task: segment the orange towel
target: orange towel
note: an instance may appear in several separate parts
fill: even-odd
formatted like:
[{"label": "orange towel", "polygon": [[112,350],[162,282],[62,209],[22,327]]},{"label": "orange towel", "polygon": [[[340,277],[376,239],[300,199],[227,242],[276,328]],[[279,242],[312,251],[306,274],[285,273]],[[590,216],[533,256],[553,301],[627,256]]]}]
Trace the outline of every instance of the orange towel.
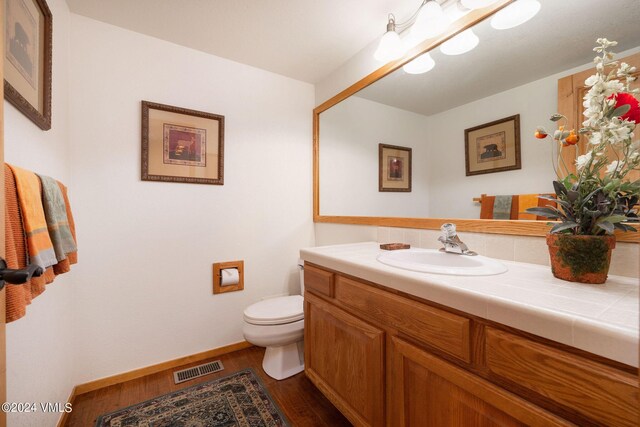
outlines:
[{"label": "orange towel", "polygon": [[[510,219],[528,219],[544,221],[548,221],[548,218],[533,215],[529,218],[523,218],[520,212],[524,212],[527,207],[534,207],[536,206],[541,207],[550,206],[557,207],[557,203],[555,202],[544,199],[539,199],[538,196],[543,195],[555,196],[552,194],[532,194],[530,195],[514,195],[512,200],[511,213]],[[481,204],[480,219],[493,219],[493,208],[495,200],[495,196],[485,196],[487,195],[481,197]],[[535,204],[531,206],[523,206],[523,203],[530,203],[526,200],[528,196],[535,196]]]},{"label": "orange towel", "polygon": [[[28,264],[27,245],[14,174],[9,166],[5,164],[5,247],[7,268],[14,269],[24,269]],[[77,263],[77,252],[68,254],[66,259],[51,267],[47,268],[42,276],[33,278],[25,284],[19,285],[6,285],[6,323],[16,320],[26,315],[26,307],[31,301],[45,290],[45,285],[53,282],[55,275],[69,271],[71,264]],[[59,183],[66,207],[70,230],[75,241],[75,225],[68,200],[66,187]]]},{"label": "orange towel", "polygon": [[[9,167],[5,164],[5,248],[7,268],[14,269],[21,269],[26,267],[28,263],[27,246],[20,210],[16,185],[13,173]],[[6,285],[6,322],[14,321],[24,316],[26,312],[26,306],[31,303],[32,299],[44,291],[46,284],[52,282],[55,276],[52,267],[46,269],[43,275],[21,285]]]},{"label": "orange towel", "polygon": [[[555,208],[557,207],[557,203],[553,201],[548,200],[539,198],[537,206],[540,207],[546,207],[550,206]],[[549,221],[549,219],[545,217],[541,216],[537,216],[536,220],[543,221]],[[539,195],[542,195],[551,196],[555,198],[556,196],[555,194],[545,193]]]},{"label": "orange towel", "polygon": [[484,196],[484,194],[481,198],[481,206],[480,219],[493,219],[493,208],[495,200],[495,196]]},{"label": "orange towel", "polygon": [[519,196],[520,201],[519,205],[518,220],[536,220],[536,214],[531,214],[526,212],[526,209],[534,207],[538,207],[538,200],[539,194],[524,194]]},{"label": "orange towel", "polygon": [[42,201],[40,181],[34,173],[21,168],[9,165],[14,174],[17,190],[19,203],[22,215],[24,229],[26,234],[28,251],[31,262],[45,269],[58,263],[49,234]]}]

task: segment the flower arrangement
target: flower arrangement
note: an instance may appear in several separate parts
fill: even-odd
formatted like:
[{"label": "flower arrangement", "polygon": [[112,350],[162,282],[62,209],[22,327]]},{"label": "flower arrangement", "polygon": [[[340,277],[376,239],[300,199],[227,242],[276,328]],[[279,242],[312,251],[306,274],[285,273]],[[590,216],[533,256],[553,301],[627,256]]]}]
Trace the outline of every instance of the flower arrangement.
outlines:
[{"label": "flower arrangement", "polygon": [[[561,221],[551,228],[550,233],[556,233],[594,236],[612,234],[614,230],[637,231],[627,223],[638,222],[638,213],[635,208],[640,196],[640,179],[630,180],[629,173],[640,167],[640,143],[633,141],[635,125],[640,121],[640,107],[637,97],[638,89],[631,89],[630,84],[636,79],[631,75],[637,70],[625,63],[618,64],[609,48],[618,44],[600,37],[594,50],[598,55],[594,60],[597,72],[584,82],[590,88],[583,101],[585,119],[581,130],[566,130],[567,118],[560,114],[553,114],[549,120],[556,122],[565,121],[551,136],[540,126],[535,133],[536,138],[543,139],[550,137],[557,145],[558,159],[553,165],[558,179],[553,182],[555,197],[540,196],[558,204],[556,208],[552,206],[529,208],[526,212]],[[587,151],[576,158],[576,172],[572,173],[564,162],[561,153],[563,147],[577,144],[581,137],[588,138]]]}]

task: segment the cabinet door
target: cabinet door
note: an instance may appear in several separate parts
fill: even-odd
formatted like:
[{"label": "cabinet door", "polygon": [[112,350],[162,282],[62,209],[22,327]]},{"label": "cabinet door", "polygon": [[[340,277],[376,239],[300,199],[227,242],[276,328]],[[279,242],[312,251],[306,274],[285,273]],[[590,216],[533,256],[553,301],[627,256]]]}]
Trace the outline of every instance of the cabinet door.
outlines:
[{"label": "cabinet door", "polygon": [[501,426],[564,426],[572,424],[468,372],[398,338],[393,337],[391,354],[392,360],[391,385],[390,396],[394,396],[394,401],[391,405],[393,426],[471,426],[478,427]]},{"label": "cabinet door", "polygon": [[314,383],[353,424],[359,426],[384,426],[384,332],[307,292],[305,296],[305,372]]}]

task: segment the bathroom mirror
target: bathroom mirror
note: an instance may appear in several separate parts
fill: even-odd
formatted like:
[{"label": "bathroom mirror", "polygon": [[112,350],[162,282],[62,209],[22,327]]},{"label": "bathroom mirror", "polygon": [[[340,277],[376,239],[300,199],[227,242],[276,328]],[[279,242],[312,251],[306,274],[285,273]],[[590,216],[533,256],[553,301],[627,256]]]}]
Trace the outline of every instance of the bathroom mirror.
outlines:
[{"label": "bathroom mirror", "polygon": [[[542,8],[534,18],[518,27],[498,31],[490,26],[490,10],[482,16],[471,13],[456,21],[448,35],[422,44],[435,62],[434,68],[423,74],[410,74],[402,69],[403,60],[388,64],[314,110],[315,176],[314,215],[315,221],[425,228],[436,228],[446,219],[455,219],[465,230],[542,235],[548,230],[545,222],[480,220],[480,204],[473,200],[483,195],[526,194],[551,192],[554,176],[551,141],[534,139],[533,134],[537,126],[553,127],[547,118],[558,109],[558,79],[590,68],[595,54],[592,50],[598,36],[620,42],[614,51],[621,57],[640,52],[640,33],[637,29],[640,13],[636,0],[615,0],[604,6],[601,0],[540,0]],[[519,114],[521,169],[467,176],[465,172],[465,130]],[[407,147],[412,149],[412,187],[410,192],[380,192],[378,187],[379,171],[379,144]],[[438,46],[442,41],[469,26],[479,38],[479,45],[470,52],[453,56],[443,54]],[[496,10],[508,3],[497,2]]]}]

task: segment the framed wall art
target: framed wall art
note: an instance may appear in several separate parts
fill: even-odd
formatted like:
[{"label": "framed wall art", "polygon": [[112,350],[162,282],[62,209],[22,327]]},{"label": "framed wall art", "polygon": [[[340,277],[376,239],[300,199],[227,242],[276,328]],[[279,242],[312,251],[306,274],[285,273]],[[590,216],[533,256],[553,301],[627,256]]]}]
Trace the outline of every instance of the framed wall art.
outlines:
[{"label": "framed wall art", "polygon": [[5,26],[4,67],[4,93],[7,100],[39,127],[44,130],[49,130],[51,126],[52,43],[52,15],[45,0],[5,0],[4,21]]},{"label": "framed wall art", "polygon": [[466,176],[468,176],[512,170],[521,169],[520,134],[520,119],[518,114],[465,130],[465,150]]},{"label": "framed wall art", "polygon": [[224,145],[224,116],[167,105],[142,101],[142,180],[223,185]]},{"label": "framed wall art", "polygon": [[379,192],[411,192],[411,160],[412,149],[408,147],[395,146],[393,145],[379,144]]}]

